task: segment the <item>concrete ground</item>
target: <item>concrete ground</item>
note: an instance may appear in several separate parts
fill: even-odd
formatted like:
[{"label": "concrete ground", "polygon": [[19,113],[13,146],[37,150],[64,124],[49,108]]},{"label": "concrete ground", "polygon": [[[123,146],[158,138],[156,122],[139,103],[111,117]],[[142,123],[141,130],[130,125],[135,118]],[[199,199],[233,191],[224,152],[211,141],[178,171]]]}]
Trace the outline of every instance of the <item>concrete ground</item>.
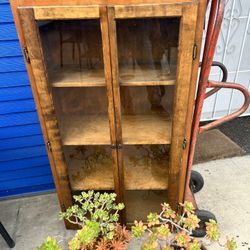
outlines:
[{"label": "concrete ground", "polygon": [[[202,174],[205,180],[205,186],[196,196],[200,208],[209,210],[216,214],[223,237],[227,236],[234,236],[238,243],[239,249],[250,250],[250,168],[250,155],[246,156],[238,157],[227,159],[212,161],[196,165],[194,168]],[[58,213],[59,209],[56,194],[50,194],[37,196],[26,198],[0,201],[0,219],[16,242],[16,250],[32,250],[44,240],[49,235],[53,236],[59,240],[64,248],[67,244],[67,240],[73,236],[74,232],[65,230],[63,222],[58,220]],[[4,250],[9,249],[2,238],[0,236],[0,250]],[[128,249],[138,249],[138,242],[133,242]],[[208,248],[214,250],[218,247],[212,246]]]}]

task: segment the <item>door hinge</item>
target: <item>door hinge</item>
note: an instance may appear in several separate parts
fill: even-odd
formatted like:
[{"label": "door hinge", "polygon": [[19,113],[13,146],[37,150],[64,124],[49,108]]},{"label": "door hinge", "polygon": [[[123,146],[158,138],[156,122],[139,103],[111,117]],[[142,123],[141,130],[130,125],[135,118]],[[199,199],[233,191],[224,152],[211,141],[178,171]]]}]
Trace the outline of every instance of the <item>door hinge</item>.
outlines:
[{"label": "door hinge", "polygon": [[52,152],[52,148],[51,143],[50,141],[47,141],[47,147],[48,151]]},{"label": "door hinge", "polygon": [[30,65],[30,58],[29,53],[27,47],[23,47],[23,52],[25,59],[26,63],[29,63]]},{"label": "door hinge", "polygon": [[185,150],[187,146],[187,140],[188,139],[184,138],[182,145],[183,150]]},{"label": "door hinge", "polygon": [[197,57],[197,44],[194,44],[193,49],[193,59],[194,61]]}]

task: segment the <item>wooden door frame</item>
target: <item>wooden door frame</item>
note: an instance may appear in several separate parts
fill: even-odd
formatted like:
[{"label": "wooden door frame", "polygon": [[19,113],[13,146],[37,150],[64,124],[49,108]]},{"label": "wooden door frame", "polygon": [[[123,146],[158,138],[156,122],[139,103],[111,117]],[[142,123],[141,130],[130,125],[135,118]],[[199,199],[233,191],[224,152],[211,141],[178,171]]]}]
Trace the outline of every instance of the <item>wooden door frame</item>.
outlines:
[{"label": "wooden door frame", "polygon": [[[172,133],[172,139],[170,153],[169,183],[168,190],[168,201],[173,209],[177,210],[180,201],[179,198],[181,186],[185,184],[182,181],[182,172],[185,171],[187,164],[184,160],[187,153],[187,146],[186,148],[187,140],[186,131],[187,123],[192,121],[187,121],[188,109],[189,103],[193,103],[193,98],[189,95],[192,83],[192,72],[193,62],[195,58],[194,51],[196,46],[195,39],[198,10],[198,2],[193,2],[195,3],[183,5],[179,36],[179,54],[177,66],[177,75],[175,95],[173,116]],[[180,200],[183,201],[183,196]]]},{"label": "wooden door frame", "polygon": [[[182,145],[186,138],[186,121],[189,103],[194,101],[190,99],[189,91],[191,87],[191,80],[193,61],[193,51],[195,40],[198,4],[196,0],[191,3],[163,4],[154,4],[122,5],[109,6],[108,11],[109,27],[111,54],[111,60],[113,83],[114,101],[116,120],[117,144],[122,145],[121,107],[120,96],[119,75],[118,58],[116,29],[116,19],[142,18],[149,17],[180,17],[179,48],[176,79],[174,103],[174,112],[172,124],[172,134],[169,165],[168,188],[168,202],[172,207],[173,209],[177,209],[180,200],[179,193],[181,186],[182,178],[182,172],[186,165],[183,161],[186,150]],[[122,150],[118,150],[119,167],[119,171],[124,172]],[[123,193],[125,190],[124,185],[123,187]]]},{"label": "wooden door frame", "polygon": [[195,38],[196,52],[197,54],[193,61],[193,64],[191,80],[191,84],[189,92],[189,97],[190,101],[188,105],[188,108],[186,120],[186,135],[185,137],[187,142],[186,145],[186,149],[183,155],[182,165],[182,169],[180,178],[179,187],[179,203],[183,203],[184,201],[184,195],[186,183],[187,168],[187,164],[189,152],[190,144],[191,131],[193,115],[195,100],[197,80],[198,78],[198,72],[200,61],[201,46],[202,42],[203,32],[202,32],[205,28],[205,20],[207,4],[207,0],[199,0],[198,5],[198,13],[197,18]]},{"label": "wooden door frame", "polygon": [[[101,26],[102,36],[103,47],[104,63],[104,68],[106,81],[107,85],[108,105],[109,121],[110,125],[111,145],[113,164],[114,184],[115,188],[115,192],[117,195],[117,202],[124,202],[124,196],[122,186],[123,188],[123,177],[122,172],[119,168],[119,157],[117,143],[117,139],[116,122],[117,124],[115,113],[116,113],[114,103],[114,93],[112,76],[111,55],[111,50],[109,36],[109,23],[107,9],[106,5],[105,6],[100,7],[100,11]],[[122,210],[120,213],[121,218],[121,222],[125,221],[125,214]]]},{"label": "wooden door frame", "polygon": [[71,6],[37,6],[33,7],[35,20],[39,21],[44,20],[60,20],[91,19],[99,19],[100,17],[100,9],[99,5],[75,5]]},{"label": "wooden door frame", "polygon": [[[121,122],[121,109],[120,105],[118,105],[120,102],[120,93],[119,82],[117,82],[119,74],[118,71],[118,62],[114,56],[115,55],[117,55],[116,34],[116,29],[114,21],[114,9],[109,6],[107,8],[107,15],[109,35],[110,57],[111,66],[112,72],[112,80],[113,96],[114,108],[115,122],[116,138],[117,160],[117,165],[119,176],[119,185],[120,195],[122,198],[122,202],[124,202],[124,177],[123,158],[122,151],[120,145],[122,145],[122,134],[121,129],[122,131]],[[126,223],[126,206],[122,214],[121,222],[124,224]]]}]

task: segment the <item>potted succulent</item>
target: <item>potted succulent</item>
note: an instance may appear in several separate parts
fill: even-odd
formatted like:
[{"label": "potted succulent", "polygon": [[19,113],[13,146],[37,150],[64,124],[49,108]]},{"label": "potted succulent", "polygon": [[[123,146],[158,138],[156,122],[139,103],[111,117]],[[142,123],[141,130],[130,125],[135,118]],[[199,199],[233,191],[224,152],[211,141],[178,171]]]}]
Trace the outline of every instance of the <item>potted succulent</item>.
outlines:
[{"label": "potted succulent", "polygon": [[[194,208],[191,202],[185,202],[184,204],[180,204],[182,207],[182,214],[177,214],[167,203],[163,203],[161,212],[159,214],[155,213],[150,213],[147,217],[147,223],[145,224],[141,221],[135,221],[135,225],[131,229],[133,237],[142,239],[140,249],[143,250],[191,250],[200,250],[206,249],[207,246],[214,242],[218,243],[219,246],[229,250],[233,250],[237,248],[236,240],[228,238],[225,244],[219,243],[220,234],[217,223],[216,221],[211,219],[206,224],[206,236],[201,240],[192,236],[195,229],[199,228],[200,219],[195,214]],[[145,237],[145,232],[147,236]]]},{"label": "potted succulent", "polygon": [[[198,228],[200,220],[196,215],[192,203],[188,202],[181,204],[182,208],[182,214],[177,213],[166,203],[161,204],[162,208],[160,213],[150,213],[147,217],[147,224],[136,220],[131,229],[131,233],[123,226],[118,223],[119,217],[119,213],[124,207],[123,203],[115,204],[116,194],[110,193],[103,193],[91,191],[87,192],[82,192],[79,196],[74,196],[75,204],[64,212],[60,214],[60,218],[69,220],[71,223],[79,225],[80,228],[68,245],[69,250],[126,250],[132,238],[139,239],[140,243],[139,247],[129,248],[135,250],[203,250],[211,243],[216,242],[225,249],[234,250],[238,247],[234,239],[229,239],[223,244],[219,242],[220,235],[218,226],[215,220],[211,220],[206,223],[206,236],[202,239],[198,239],[192,236],[194,230]],[[36,250],[61,250],[61,248],[54,238],[48,237],[46,241],[40,246]]]}]

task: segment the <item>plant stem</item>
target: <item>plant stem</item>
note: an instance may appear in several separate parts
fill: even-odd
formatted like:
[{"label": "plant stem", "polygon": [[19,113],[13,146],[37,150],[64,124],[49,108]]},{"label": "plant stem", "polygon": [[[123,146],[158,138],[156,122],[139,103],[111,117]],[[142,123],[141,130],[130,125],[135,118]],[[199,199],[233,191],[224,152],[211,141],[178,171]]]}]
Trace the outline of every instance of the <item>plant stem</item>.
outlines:
[{"label": "plant stem", "polygon": [[177,224],[171,220],[169,219],[163,218],[162,215],[164,211],[163,210],[159,216],[160,219],[164,222],[170,223],[176,227],[177,228],[184,231],[190,235],[190,232],[186,229]]}]

